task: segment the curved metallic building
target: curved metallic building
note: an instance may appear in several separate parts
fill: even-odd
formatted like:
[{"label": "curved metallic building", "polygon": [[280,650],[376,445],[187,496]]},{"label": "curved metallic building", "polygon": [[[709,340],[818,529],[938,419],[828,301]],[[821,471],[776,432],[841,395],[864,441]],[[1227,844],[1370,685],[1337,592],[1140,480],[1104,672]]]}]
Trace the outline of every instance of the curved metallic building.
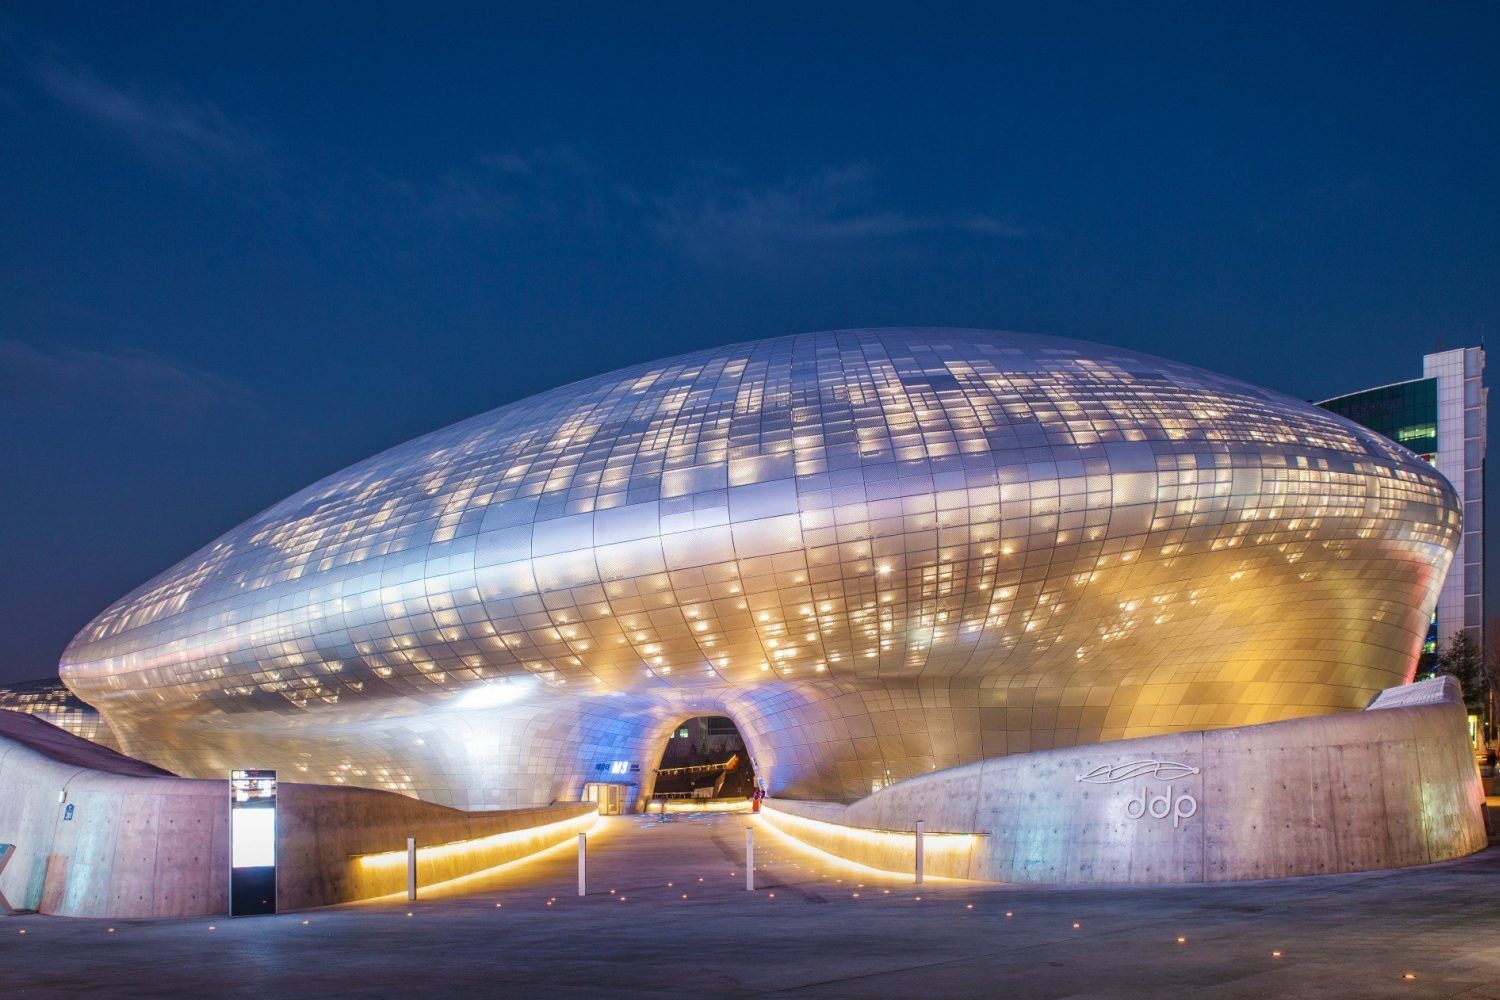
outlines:
[{"label": "curved metallic building", "polygon": [[467,808],[515,806],[577,796],[584,780],[644,781],[671,728],[693,713],[730,715],[776,795],[851,800],[906,776],[1020,751],[1362,708],[1377,690],[1408,681],[1461,526],[1454,492],[1438,472],[1381,436],[1303,402],[1188,366],[1099,344],[984,330],[829,331],[713,348],[588,379],[499,408],[395,448],[312,485],[222,537],[104,611],[69,646],[60,668],[67,685],[102,711],[127,751],[186,774],[220,775],[229,766],[273,766],[308,779],[388,788]]}]

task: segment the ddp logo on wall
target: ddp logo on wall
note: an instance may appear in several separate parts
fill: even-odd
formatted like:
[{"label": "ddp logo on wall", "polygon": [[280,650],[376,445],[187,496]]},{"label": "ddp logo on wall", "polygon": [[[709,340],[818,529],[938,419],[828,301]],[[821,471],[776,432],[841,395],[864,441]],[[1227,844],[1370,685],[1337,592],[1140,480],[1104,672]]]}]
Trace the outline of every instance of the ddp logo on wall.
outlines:
[{"label": "ddp logo on wall", "polygon": [[1075,782],[1106,784],[1131,782],[1139,778],[1154,778],[1166,784],[1165,793],[1154,793],[1150,785],[1142,783],[1139,793],[1126,800],[1124,808],[1128,818],[1138,821],[1147,817],[1157,820],[1171,818],[1173,828],[1178,830],[1182,821],[1196,815],[1199,801],[1193,796],[1185,792],[1178,794],[1170,783],[1181,778],[1201,774],[1200,768],[1170,761],[1139,760],[1120,765],[1101,765],[1075,777]]}]

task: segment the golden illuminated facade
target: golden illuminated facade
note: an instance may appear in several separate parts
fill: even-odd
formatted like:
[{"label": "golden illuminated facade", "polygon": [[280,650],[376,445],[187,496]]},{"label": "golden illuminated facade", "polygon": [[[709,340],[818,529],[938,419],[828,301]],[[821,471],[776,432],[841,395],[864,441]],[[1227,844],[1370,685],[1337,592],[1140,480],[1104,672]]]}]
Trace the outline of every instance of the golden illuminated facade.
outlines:
[{"label": "golden illuminated facade", "polygon": [[691,714],[730,715],[775,794],[852,800],[894,780],[1002,754],[1164,732],[1237,725],[1363,707],[1376,691],[1408,680],[1461,528],[1454,492],[1435,470],[1382,437],[1311,405],[1200,369],[1097,344],[1010,333],[940,329],[834,331],[720,347],[611,373],[520,401],[402,445],[315,484],[237,528],[106,610],[75,639],[62,660],[63,680],[104,714],[128,751],[187,774],[219,775],[230,766],[278,767],[293,777],[390,788],[473,809],[577,798],[583,781],[641,781],[676,724]]}]

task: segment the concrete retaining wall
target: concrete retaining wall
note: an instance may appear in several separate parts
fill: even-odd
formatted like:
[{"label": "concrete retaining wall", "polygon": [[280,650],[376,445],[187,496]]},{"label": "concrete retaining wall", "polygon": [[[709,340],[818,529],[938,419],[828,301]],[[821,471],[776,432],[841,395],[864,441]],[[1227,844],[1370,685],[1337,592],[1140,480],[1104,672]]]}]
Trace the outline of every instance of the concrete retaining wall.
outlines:
[{"label": "concrete retaining wall", "polygon": [[[82,740],[30,716],[0,710],[0,842],[15,843],[18,853],[0,876],[0,890],[16,907],[69,916],[140,918],[226,914],[228,907],[228,781],[184,779]],[[567,840],[593,822],[595,807],[578,803],[530,809],[467,813],[376,790],[284,783],[278,787],[278,904],[284,910],[360,899],[405,889],[405,838],[413,836],[419,840],[419,884],[430,884],[504,863]],[[399,862],[361,856],[399,851]]]},{"label": "concrete retaining wall", "polygon": [[[1401,867],[1460,857],[1486,847],[1479,776],[1468,744],[1461,696],[1452,678],[1440,678],[1386,692],[1365,711],[1238,728],[1141,738],[998,758],[901,782],[848,806],[773,800],[769,820],[817,847],[874,866],[909,872],[909,856],[894,853],[896,841],[846,836],[821,824],[906,833],[921,819],[930,831],[982,834],[973,850],[928,853],[930,874],[1006,882],[1051,883],[1213,882]],[[779,819],[777,812],[820,822]]]},{"label": "concrete retaining wall", "polygon": [[407,874],[406,838],[418,838],[418,885],[431,885],[511,862],[571,839],[593,826],[598,810],[593,803],[573,803],[537,808],[468,813],[378,790],[294,784],[278,787],[278,902],[281,908],[292,909],[374,897],[405,890]]},{"label": "concrete retaining wall", "polygon": [[16,856],[1,877],[0,890],[19,908],[81,916],[164,917],[226,912],[227,908],[228,827],[226,782],[180,780],[161,770],[78,739],[33,717],[0,711],[0,840],[16,844]]}]

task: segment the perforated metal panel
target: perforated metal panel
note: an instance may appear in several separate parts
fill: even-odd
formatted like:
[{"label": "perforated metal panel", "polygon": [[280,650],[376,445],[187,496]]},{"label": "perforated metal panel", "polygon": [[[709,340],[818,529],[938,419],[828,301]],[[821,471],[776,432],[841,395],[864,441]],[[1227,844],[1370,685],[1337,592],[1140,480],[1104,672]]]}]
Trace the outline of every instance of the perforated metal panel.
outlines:
[{"label": "perforated metal panel", "polygon": [[503,407],[390,450],[317,483],[240,526],[106,610],[73,641],[61,665],[66,683],[104,713],[129,750],[186,773],[216,773],[227,761],[403,791],[472,808],[573,797],[602,763],[650,757],[681,717],[712,711],[731,715],[777,794],[853,798],[901,777],[994,755],[1147,733],[1232,725],[1363,706],[1377,690],[1407,679],[1461,527],[1453,491],[1438,473],[1380,436],[1303,402],[1191,367],[1101,345],[1019,334],[964,330],[859,330],[800,335],[706,350],[589,379]]}]

